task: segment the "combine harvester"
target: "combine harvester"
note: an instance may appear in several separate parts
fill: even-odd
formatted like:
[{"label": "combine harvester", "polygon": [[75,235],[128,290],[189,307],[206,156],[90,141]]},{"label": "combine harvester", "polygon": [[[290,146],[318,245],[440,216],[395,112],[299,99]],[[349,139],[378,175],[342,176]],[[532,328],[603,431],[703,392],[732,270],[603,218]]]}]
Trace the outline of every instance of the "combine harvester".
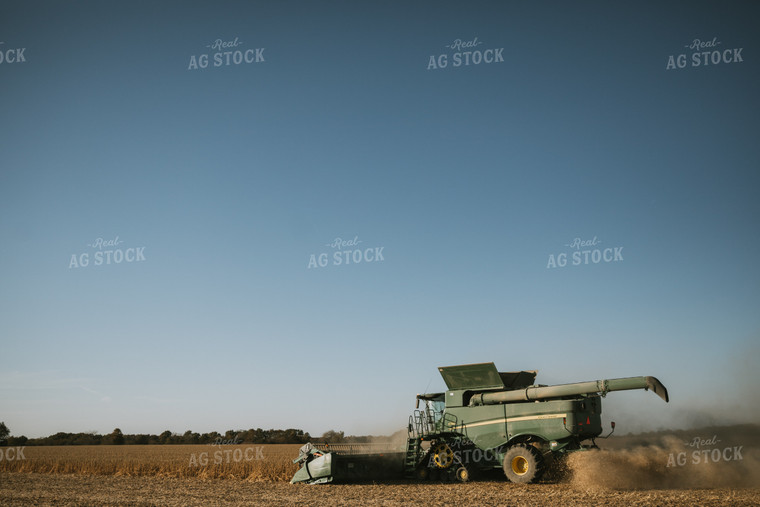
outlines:
[{"label": "combine harvester", "polygon": [[[438,368],[449,390],[444,393],[417,394],[417,408],[409,420],[406,448],[359,446],[347,447],[305,444],[295,462],[302,465],[291,481],[313,484],[341,481],[386,479],[403,477],[421,480],[457,480],[465,482],[481,471],[501,469],[511,482],[528,483],[538,481],[552,462],[568,453],[596,447],[595,438],[601,436],[601,400],[608,392],[637,389],[651,390],[665,401],[669,401],[667,390],[655,377],[633,377],[550,386],[533,385],[537,371],[498,372],[493,362]],[[425,406],[420,410],[420,400]]]}]

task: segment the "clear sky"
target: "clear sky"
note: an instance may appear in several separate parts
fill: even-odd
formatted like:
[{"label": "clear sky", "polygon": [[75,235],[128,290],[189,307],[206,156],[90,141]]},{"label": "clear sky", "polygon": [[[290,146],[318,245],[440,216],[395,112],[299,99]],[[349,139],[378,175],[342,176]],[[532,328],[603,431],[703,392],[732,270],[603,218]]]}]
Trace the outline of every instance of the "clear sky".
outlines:
[{"label": "clear sky", "polygon": [[[760,323],[760,199],[758,16],[757,2],[153,2],[28,2],[1,0],[0,52],[22,48],[23,62],[0,63],[0,417],[15,435],[42,436],[62,431],[149,433],[295,427],[318,435],[331,428],[356,434],[389,433],[403,427],[417,392],[445,390],[437,366],[492,361],[502,370],[539,369],[538,383],[557,383],[654,374],[671,390],[670,405],[643,391],[609,395],[603,410],[623,431],[753,420],[757,406]],[[588,264],[573,265],[573,252],[590,251]],[[465,65],[465,51],[480,51],[480,64]],[[335,248],[336,238],[357,243]],[[209,54],[207,68],[192,66]]]}]

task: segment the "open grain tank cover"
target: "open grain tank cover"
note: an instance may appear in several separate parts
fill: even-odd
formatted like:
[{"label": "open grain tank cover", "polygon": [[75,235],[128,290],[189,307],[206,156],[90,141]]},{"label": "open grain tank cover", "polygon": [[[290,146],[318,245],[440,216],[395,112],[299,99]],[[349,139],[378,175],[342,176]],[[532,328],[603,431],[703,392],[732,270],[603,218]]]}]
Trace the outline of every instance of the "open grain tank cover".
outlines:
[{"label": "open grain tank cover", "polygon": [[514,389],[533,385],[537,371],[503,372],[499,373],[493,362],[483,363],[442,367],[438,368],[449,390],[455,390],[470,389],[474,390],[491,389]]}]

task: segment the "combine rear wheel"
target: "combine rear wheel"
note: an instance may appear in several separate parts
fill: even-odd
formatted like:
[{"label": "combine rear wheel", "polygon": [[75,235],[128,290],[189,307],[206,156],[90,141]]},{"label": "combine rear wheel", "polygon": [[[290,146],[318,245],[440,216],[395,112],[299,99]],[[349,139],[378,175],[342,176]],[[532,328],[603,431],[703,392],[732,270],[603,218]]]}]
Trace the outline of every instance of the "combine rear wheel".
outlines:
[{"label": "combine rear wheel", "polygon": [[470,479],[470,473],[468,469],[464,466],[460,466],[456,471],[456,479],[461,482],[468,482]]},{"label": "combine rear wheel", "polygon": [[517,444],[508,448],[505,454],[503,464],[503,469],[506,476],[511,482],[518,483],[528,483],[536,481],[542,476],[545,469],[545,465],[543,457],[539,450],[533,446],[524,444]]}]

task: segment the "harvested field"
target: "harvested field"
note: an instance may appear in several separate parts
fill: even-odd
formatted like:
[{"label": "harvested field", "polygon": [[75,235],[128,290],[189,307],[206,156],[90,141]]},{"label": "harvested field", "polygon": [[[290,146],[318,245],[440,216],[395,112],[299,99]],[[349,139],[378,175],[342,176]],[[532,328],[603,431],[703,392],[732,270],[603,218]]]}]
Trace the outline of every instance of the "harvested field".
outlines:
[{"label": "harvested field", "polygon": [[606,450],[575,453],[564,464],[564,474],[550,473],[539,484],[519,485],[506,482],[500,471],[469,483],[413,482],[395,481],[356,484],[292,485],[287,482],[298,467],[291,462],[298,454],[299,445],[209,445],[24,447],[21,459],[0,461],[0,505],[291,505],[295,503],[341,505],[620,505],[760,505],[760,447],[758,426],[743,427],[707,428],[690,432],[673,432],[620,437],[606,441]]},{"label": "harvested field", "polygon": [[67,475],[24,473],[0,473],[0,499],[4,505],[58,505],[62,506],[99,505],[117,506],[128,505],[157,505],[176,506],[199,505],[503,505],[614,505],[625,506],[648,505],[691,506],[760,505],[760,489],[732,489],[662,490],[631,491],[578,489],[568,484],[515,485],[501,481],[481,481],[462,484],[406,483],[334,485],[313,486],[217,479]]}]

